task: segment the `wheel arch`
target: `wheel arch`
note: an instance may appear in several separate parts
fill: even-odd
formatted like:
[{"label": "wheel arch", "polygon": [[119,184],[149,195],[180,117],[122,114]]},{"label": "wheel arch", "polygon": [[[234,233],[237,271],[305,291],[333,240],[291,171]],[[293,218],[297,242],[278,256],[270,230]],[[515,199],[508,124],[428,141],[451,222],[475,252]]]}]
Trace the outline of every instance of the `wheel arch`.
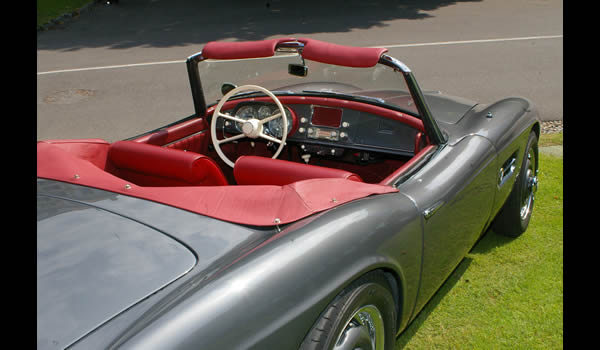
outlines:
[{"label": "wheel arch", "polygon": [[355,285],[356,282],[371,274],[376,274],[381,273],[384,278],[387,282],[394,299],[396,310],[396,331],[397,333],[406,326],[408,319],[410,315],[405,315],[408,317],[403,317],[403,312],[408,303],[406,299],[405,283],[402,272],[396,266],[388,265],[383,265],[379,266],[372,266],[368,269],[360,272],[346,283],[328,302],[329,303],[333,302],[345,289],[350,288]]},{"label": "wheel arch", "polygon": [[404,299],[403,284],[402,280],[400,276],[397,272],[390,268],[381,268],[380,270],[382,271],[390,287],[395,301],[396,309],[396,333],[405,325],[401,325],[402,319],[402,312],[406,303]]}]

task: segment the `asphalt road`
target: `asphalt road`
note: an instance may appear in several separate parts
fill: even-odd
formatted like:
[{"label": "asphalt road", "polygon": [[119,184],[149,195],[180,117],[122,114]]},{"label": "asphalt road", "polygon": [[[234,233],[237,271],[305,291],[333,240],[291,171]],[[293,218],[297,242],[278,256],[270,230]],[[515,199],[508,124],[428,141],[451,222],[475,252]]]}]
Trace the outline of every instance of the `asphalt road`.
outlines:
[{"label": "asphalt road", "polygon": [[240,1],[202,2],[191,0],[122,0],[118,6],[94,5],[75,19],[58,28],[37,33],[37,139],[78,138],[103,138],[110,141],[126,138],[193,114],[193,107],[184,60],[201,49],[205,43],[215,40],[256,40],[278,37],[309,37],[345,45],[389,47],[389,53],[411,67],[423,90],[439,90],[447,94],[465,97],[487,104],[508,96],[522,96],[530,99],[538,106],[542,120],[563,120],[563,9],[561,0],[511,0],[455,1],[433,0],[377,1],[373,0],[325,1],[308,0],[292,2],[282,0]]}]

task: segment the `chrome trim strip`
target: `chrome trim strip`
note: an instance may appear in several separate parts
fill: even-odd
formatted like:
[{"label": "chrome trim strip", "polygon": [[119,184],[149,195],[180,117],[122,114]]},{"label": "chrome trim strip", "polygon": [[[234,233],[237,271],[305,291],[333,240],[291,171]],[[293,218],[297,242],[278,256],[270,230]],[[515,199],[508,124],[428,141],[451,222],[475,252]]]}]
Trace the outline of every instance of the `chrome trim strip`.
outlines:
[{"label": "chrome trim strip", "polygon": [[438,201],[440,202],[437,202],[430,207],[424,210],[423,213],[425,220],[427,220],[432,216],[441,208],[444,203],[443,201]]}]

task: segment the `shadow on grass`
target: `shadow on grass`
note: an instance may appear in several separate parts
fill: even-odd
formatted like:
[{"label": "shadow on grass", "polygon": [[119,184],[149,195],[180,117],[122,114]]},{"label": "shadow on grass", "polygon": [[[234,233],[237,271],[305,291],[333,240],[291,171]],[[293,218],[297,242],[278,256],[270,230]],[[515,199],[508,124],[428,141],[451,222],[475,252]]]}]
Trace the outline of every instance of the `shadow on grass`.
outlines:
[{"label": "shadow on grass", "polygon": [[[455,286],[460,280],[471,264],[473,259],[467,256],[461,262],[450,275],[440,288],[418,314],[411,323],[396,340],[396,349],[403,349],[411,339],[418,331],[442,300]],[[485,254],[494,250],[499,247],[513,242],[515,238],[508,237],[497,234],[491,229],[484,233],[480,239],[469,252],[475,254]]]},{"label": "shadow on grass", "polygon": [[123,0],[116,6],[106,6],[98,2],[76,19],[54,29],[38,33],[38,49],[71,51],[84,48],[105,47],[116,49],[125,49],[135,47],[172,47],[205,43],[216,40],[261,40],[269,36],[310,35],[317,33],[350,32],[359,29],[368,29],[387,26],[386,21],[398,19],[423,20],[433,17],[429,11],[463,2],[478,2],[482,0],[392,0],[388,1],[374,0],[342,0],[323,1],[319,0],[291,1],[278,0],[246,1],[237,0],[208,2],[187,0],[158,1],[154,0]]},{"label": "shadow on grass", "polygon": [[417,316],[396,340],[396,349],[403,349],[410,340],[418,331],[427,319],[428,317],[439,304],[441,301],[458,282],[471,264],[473,259],[466,257],[460,263],[429,301],[417,315]]},{"label": "shadow on grass", "polygon": [[496,233],[490,228],[480,239],[474,246],[469,253],[478,254],[484,254],[492,251],[497,248],[513,242],[517,238],[505,236]]}]

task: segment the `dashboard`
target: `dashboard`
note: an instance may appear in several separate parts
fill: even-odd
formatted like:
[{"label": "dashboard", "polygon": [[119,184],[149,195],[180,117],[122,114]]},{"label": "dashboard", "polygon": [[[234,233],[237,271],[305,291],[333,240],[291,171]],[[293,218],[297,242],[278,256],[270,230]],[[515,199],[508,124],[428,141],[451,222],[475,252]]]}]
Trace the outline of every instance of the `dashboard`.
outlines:
[{"label": "dashboard", "polygon": [[[415,140],[418,130],[400,121],[349,108],[334,107],[311,104],[284,104],[288,127],[287,143],[299,146],[304,153],[308,153],[338,157],[342,155],[346,149],[410,156],[414,155]],[[270,116],[278,111],[277,105],[270,102],[249,101],[239,103],[233,108],[226,112],[246,121],[253,118],[261,120]],[[264,132],[269,135],[281,138],[283,131],[282,118],[277,118],[264,125]],[[217,128],[229,134],[241,134],[241,123],[226,120],[219,118],[220,123]]]}]

